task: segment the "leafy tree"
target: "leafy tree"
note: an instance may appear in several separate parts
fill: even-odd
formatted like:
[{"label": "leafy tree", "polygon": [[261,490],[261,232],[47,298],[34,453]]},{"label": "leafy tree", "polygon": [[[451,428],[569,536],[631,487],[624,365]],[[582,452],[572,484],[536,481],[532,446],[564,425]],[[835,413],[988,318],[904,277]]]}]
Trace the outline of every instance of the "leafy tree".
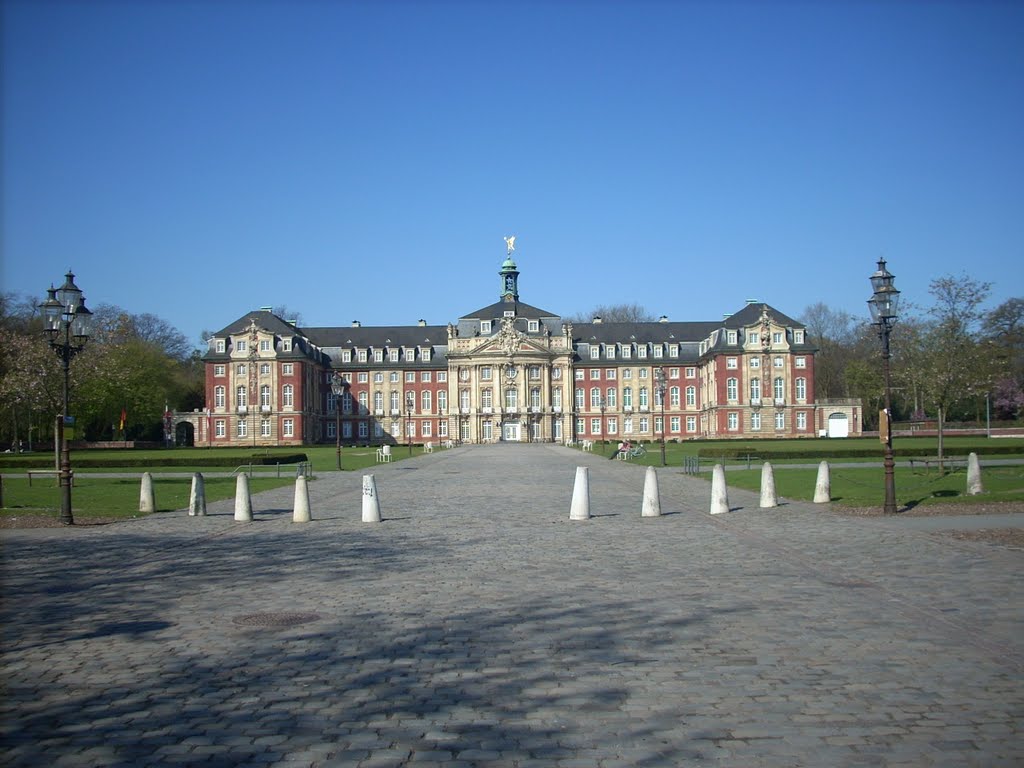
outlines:
[{"label": "leafy tree", "polygon": [[919,369],[921,390],[925,403],[936,408],[938,428],[938,455],[941,463],[943,456],[943,426],[951,408],[958,402],[974,393],[989,391],[997,373],[990,349],[979,342],[981,322],[984,316],[981,306],[989,295],[991,284],[962,275],[958,277],[948,276],[931,281],[929,291],[935,302],[927,311],[928,319],[920,342],[919,359],[915,362]]}]

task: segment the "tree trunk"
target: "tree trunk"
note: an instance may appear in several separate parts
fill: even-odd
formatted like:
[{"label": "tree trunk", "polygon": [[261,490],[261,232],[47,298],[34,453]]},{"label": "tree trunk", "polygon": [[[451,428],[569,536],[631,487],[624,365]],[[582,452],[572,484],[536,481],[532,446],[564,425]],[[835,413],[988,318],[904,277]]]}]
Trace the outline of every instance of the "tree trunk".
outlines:
[{"label": "tree trunk", "polygon": [[944,474],[944,465],[943,460],[944,456],[943,449],[943,439],[944,411],[941,405],[937,409],[938,416],[937,421],[938,429],[937,433],[938,437],[938,446],[937,450],[939,467],[939,473]]}]

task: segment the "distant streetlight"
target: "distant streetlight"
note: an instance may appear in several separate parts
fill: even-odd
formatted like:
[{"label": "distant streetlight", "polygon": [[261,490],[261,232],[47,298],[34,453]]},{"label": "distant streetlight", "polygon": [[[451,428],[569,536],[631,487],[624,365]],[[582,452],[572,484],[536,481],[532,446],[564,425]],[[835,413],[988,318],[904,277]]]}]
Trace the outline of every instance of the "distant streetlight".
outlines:
[{"label": "distant streetlight", "polygon": [[873,323],[876,327],[883,346],[884,403],[885,407],[879,421],[880,437],[884,445],[885,496],[884,507],[884,514],[895,514],[897,510],[894,475],[894,462],[892,432],[891,382],[890,371],[890,335],[892,327],[896,323],[900,292],[893,286],[894,276],[886,268],[885,258],[878,260],[878,270],[869,278],[873,289],[873,296],[868,301]]},{"label": "distant streetlight", "polygon": [[406,392],[406,411],[407,415],[406,422],[406,428],[408,451],[410,458],[412,455],[412,436],[413,414],[415,407],[415,395],[412,391]]},{"label": "distant streetlight", "polygon": [[46,300],[39,305],[44,317],[48,342],[61,361],[63,372],[63,406],[61,415],[57,420],[57,440],[60,452],[58,476],[61,493],[61,522],[66,525],[74,524],[71,495],[72,477],[69,447],[64,428],[71,418],[69,414],[69,371],[72,358],[85,348],[91,328],[92,313],[85,305],[83,293],[74,283],[74,275],[69,270],[64,284],[58,289],[51,287]]},{"label": "distant streetlight", "polygon": [[331,381],[331,390],[334,397],[334,402],[336,434],[336,467],[338,471],[342,471],[341,431],[340,428],[340,415],[341,411],[340,404],[343,395],[348,382],[340,372],[336,371],[332,374]]},{"label": "distant streetlight", "polygon": [[656,389],[660,403],[661,409],[661,466],[666,466],[665,416],[665,407],[666,379],[663,367],[657,367],[654,371],[656,382]]},{"label": "distant streetlight", "polygon": [[607,444],[605,436],[606,432],[605,415],[607,404],[605,398],[601,397],[599,400],[599,410],[601,415],[600,428],[600,433],[602,444],[602,454],[606,453]]}]

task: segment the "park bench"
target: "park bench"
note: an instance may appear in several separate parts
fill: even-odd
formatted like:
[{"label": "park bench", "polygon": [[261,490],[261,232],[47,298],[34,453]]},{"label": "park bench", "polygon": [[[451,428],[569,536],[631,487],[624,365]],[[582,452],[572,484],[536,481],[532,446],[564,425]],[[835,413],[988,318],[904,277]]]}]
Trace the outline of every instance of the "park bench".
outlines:
[{"label": "park bench", "polygon": [[966,466],[967,460],[961,457],[945,457],[941,460],[937,457],[915,457],[906,459],[913,470],[919,467],[923,466],[925,470],[930,472],[933,467],[938,467],[940,463],[944,466],[952,467],[957,466]]},{"label": "park bench", "polygon": [[[52,469],[34,469],[26,471],[30,488],[32,485],[33,476],[49,476],[57,480],[59,479],[60,471]],[[74,474],[72,470],[71,475],[71,485],[74,486]]]}]

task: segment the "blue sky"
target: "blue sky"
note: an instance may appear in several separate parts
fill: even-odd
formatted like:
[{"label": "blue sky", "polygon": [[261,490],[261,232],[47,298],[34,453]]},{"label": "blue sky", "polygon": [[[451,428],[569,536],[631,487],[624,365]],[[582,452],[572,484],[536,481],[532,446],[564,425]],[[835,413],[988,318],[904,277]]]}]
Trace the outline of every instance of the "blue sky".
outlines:
[{"label": "blue sky", "polygon": [[1024,2],[471,2],[42,2],[3,4],[2,290],[41,294],[71,267],[90,304],[111,303],[164,317],[193,340],[262,305],[287,305],[311,325],[446,323],[497,299],[505,235],[516,235],[521,300],[567,316],[601,304],[636,303],[674,320],[713,320],[756,297],[795,317],[816,300],[867,317],[868,277],[883,255],[906,299],[924,305],[930,279],[963,273],[994,284],[991,306],[1024,291]]}]

